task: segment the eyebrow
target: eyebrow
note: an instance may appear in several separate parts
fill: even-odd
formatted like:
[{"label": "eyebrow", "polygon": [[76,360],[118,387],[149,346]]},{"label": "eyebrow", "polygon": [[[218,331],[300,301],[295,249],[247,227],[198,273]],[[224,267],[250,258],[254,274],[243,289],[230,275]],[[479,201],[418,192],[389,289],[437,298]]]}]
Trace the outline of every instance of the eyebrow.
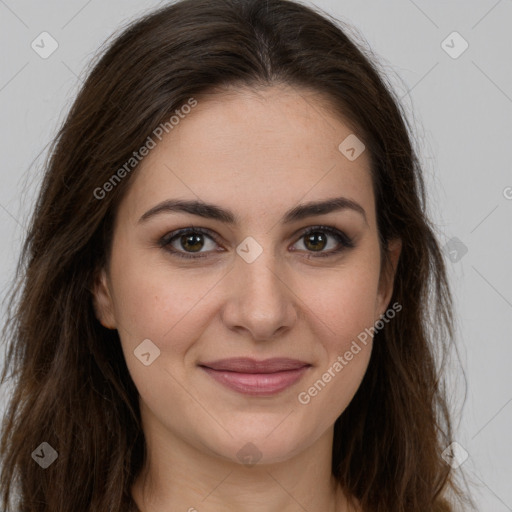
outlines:
[{"label": "eyebrow", "polygon": [[[141,216],[138,223],[145,222],[150,218],[163,213],[184,212],[202,217],[216,220],[231,225],[235,225],[239,223],[239,218],[231,211],[216,205],[194,200],[176,200],[172,199],[163,201],[150,209]],[[321,201],[313,201],[299,205],[286,212],[282,219],[283,224],[289,224],[309,217],[327,214],[335,211],[350,210],[357,212],[362,216],[366,224],[368,224],[365,210],[360,204],[350,199],[343,197],[338,197]]]}]

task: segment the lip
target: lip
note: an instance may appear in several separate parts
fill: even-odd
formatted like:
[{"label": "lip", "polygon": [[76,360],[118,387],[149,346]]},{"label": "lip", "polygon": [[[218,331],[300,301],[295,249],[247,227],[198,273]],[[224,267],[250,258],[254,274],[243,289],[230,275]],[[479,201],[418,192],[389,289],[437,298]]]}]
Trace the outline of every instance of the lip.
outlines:
[{"label": "lip", "polygon": [[287,358],[276,358],[259,361],[249,358],[232,358],[198,364],[200,368],[218,382],[231,389],[244,394],[255,396],[271,396],[288,388],[297,382],[307,371],[311,365],[303,361]]}]

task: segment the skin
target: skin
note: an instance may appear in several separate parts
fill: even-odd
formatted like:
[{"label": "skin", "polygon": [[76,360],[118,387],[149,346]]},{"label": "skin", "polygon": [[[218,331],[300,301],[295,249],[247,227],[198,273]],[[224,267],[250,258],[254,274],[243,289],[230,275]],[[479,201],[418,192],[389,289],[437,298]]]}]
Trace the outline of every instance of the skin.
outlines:
[{"label": "skin", "polygon": [[[348,511],[347,495],[330,475],[334,422],[350,403],[366,371],[372,348],[372,338],[334,378],[305,406],[298,401],[298,394],[309,389],[350,346],[359,334],[374,324],[389,306],[400,245],[398,239],[389,245],[391,267],[381,270],[375,208],[368,150],[351,162],[337,147],[353,130],[324,108],[321,96],[280,85],[257,90],[241,89],[200,99],[198,105],[143,160],[117,213],[110,266],[101,270],[95,285],[95,309],[103,326],[118,330],[127,366],[140,395],[140,406],[148,452],[147,464],[132,490],[141,512],[181,511],[294,512],[298,510]],[[228,357],[289,357],[304,360],[312,365],[298,383],[272,397],[250,397],[222,386],[202,370],[197,363]],[[241,220],[236,226],[182,212],[165,212],[138,223],[140,216],[157,204],[170,198],[207,201],[233,211]],[[157,244],[164,235],[188,226],[210,229],[219,239],[204,236],[196,248],[207,258],[181,259]],[[348,208],[286,224],[281,223],[285,212],[300,204],[342,196],[362,205],[367,218]],[[324,231],[327,242],[307,245],[304,229],[325,224],[346,233],[356,245],[329,257],[318,257],[340,246],[336,239]],[[149,339],[160,349],[160,356],[146,367],[133,353],[144,339]],[[236,248],[248,236],[257,241],[263,252],[251,264],[238,255]],[[256,446],[261,457],[255,466],[246,465],[236,455],[249,442]],[[182,244],[178,235],[172,246],[181,253],[198,254]]]}]

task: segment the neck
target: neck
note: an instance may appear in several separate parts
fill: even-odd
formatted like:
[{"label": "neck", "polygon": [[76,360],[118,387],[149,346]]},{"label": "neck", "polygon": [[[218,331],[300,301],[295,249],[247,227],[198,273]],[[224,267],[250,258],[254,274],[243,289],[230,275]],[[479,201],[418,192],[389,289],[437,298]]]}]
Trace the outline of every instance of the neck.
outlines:
[{"label": "neck", "polygon": [[295,512],[299,510],[322,510],[326,512],[349,512],[347,501],[339,483],[333,477],[331,471],[333,428],[329,429],[308,448],[286,460],[271,464],[257,464],[252,466],[236,463],[219,455],[211,453],[175,436],[156,421],[148,421],[145,426],[147,453],[145,464],[132,489],[133,498],[141,512],[167,512],[171,510],[187,512],[211,512],[221,510],[225,512]]}]

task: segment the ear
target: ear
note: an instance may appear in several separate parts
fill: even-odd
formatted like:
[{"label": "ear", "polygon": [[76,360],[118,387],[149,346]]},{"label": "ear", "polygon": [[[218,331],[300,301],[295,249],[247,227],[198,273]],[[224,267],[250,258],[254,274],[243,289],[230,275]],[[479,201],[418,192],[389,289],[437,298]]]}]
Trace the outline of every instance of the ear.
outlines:
[{"label": "ear", "polygon": [[377,320],[384,313],[388,307],[393,292],[395,275],[398,262],[402,247],[402,240],[398,238],[394,238],[388,242],[388,246],[385,250],[387,254],[384,255],[384,262],[379,281],[379,287],[376,305],[376,311],[378,314]]},{"label": "ear", "polygon": [[116,329],[116,325],[112,297],[111,295],[106,271],[103,268],[97,272],[94,283],[93,290],[93,306],[97,318],[103,326],[109,329]]}]

